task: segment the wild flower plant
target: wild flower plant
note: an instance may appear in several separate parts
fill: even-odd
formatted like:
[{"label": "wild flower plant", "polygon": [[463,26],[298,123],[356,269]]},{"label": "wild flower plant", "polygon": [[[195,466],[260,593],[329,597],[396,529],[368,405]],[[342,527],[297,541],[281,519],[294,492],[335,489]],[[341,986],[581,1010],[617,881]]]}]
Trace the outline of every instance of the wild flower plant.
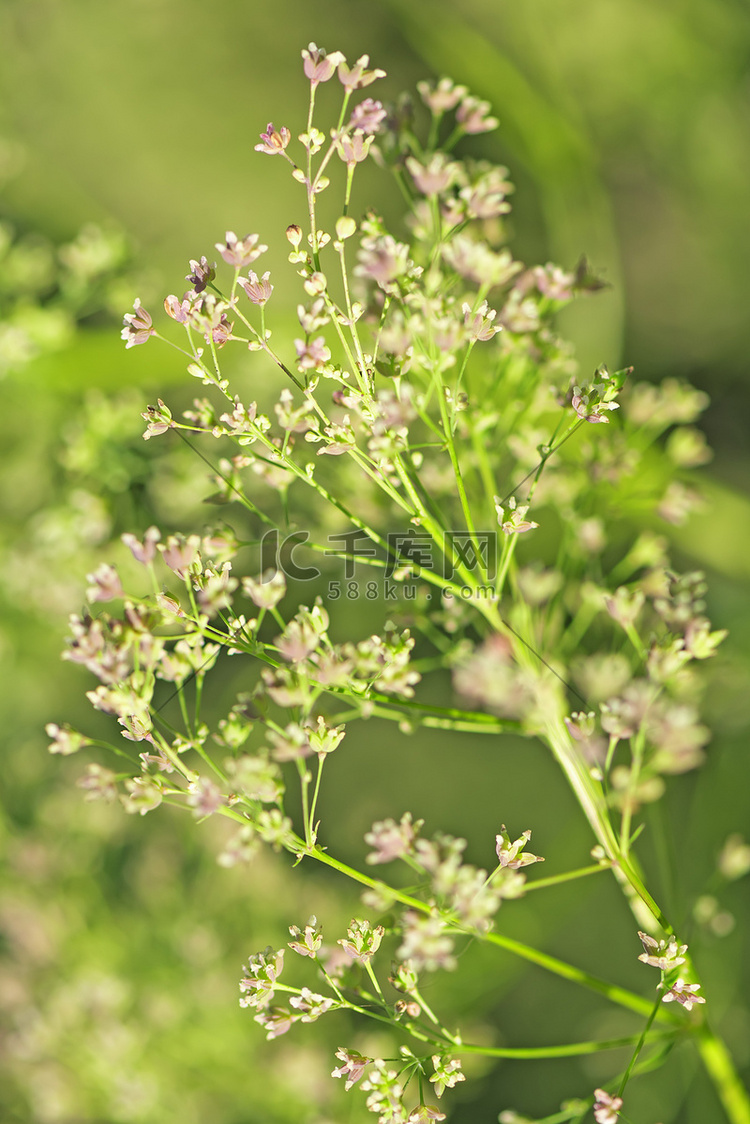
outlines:
[{"label": "wild flower plant", "polygon": [[[156,526],[122,539],[144,572],[144,584],[126,588],[113,565],[89,574],[89,612],[73,618],[66,658],[85,666],[100,681],[87,697],[122,727],[108,766],[92,761],[80,783],[88,799],[119,800],[128,813],[146,815],[163,803],[186,808],[197,820],[222,815],[236,827],[218,861],[225,866],[250,861],[262,844],[328,866],[363,887],[363,912],[331,941],[316,917],[291,919],[289,946],[251,953],[240,984],[241,1002],[271,1039],[345,1009],[393,1033],[391,1053],[369,1057],[350,1044],[337,1049],[331,1075],[358,1089],[381,1124],[445,1119],[443,1095],[463,1081],[462,1058],[564,1058],[626,1047],[630,1058],[605,1089],[579,1090],[553,1120],[622,1120],[629,1079],[685,1038],[695,1043],[732,1124],[750,1121],[750,1107],[726,1048],[703,1016],[698,973],[689,951],[647,886],[635,846],[642,807],[659,799],[669,777],[700,766],[710,734],[699,718],[700,668],[724,637],[706,618],[703,576],[674,572],[657,524],[682,521],[698,500],[689,471],[707,456],[696,422],[706,396],[681,383],[633,384],[630,371],[579,373],[570,348],[555,334],[554,315],[575,297],[601,287],[584,260],[571,272],[550,264],[527,268],[510,253],[503,223],[512,190],[506,169],[456,152],[460,141],[498,126],[487,105],[447,79],[418,85],[422,105],[403,99],[388,108],[368,93],[385,72],[310,45],[302,52],[311,98],[303,132],[269,123],[255,149],[285,165],[300,186],[307,217],[285,231],[303,291],[293,343],[274,330],[274,282],[261,263],[272,233],[225,234],[213,254],[190,261],[187,292],[165,298],[166,328],[136,301],[121,333],[128,348],[161,338],[184,354],[187,370],[207,391],[179,416],[162,399],[145,411],[146,439],[169,436],[219,442],[212,500],[227,507],[220,526],[164,538]],[[346,865],[330,851],[317,813],[326,763],[371,719],[393,724],[404,737],[417,728],[539,738],[558,762],[594,835],[593,861],[563,874],[539,878],[528,825],[518,834],[498,822],[494,866],[483,870],[464,861],[465,839],[426,833],[417,808],[371,825],[367,867],[399,864],[389,880]],[[466,1041],[424,986],[433,975],[457,970],[459,954],[473,944],[494,945],[637,1015],[639,1029],[621,1039],[497,1047]],[[633,954],[661,973],[656,995],[641,995],[506,935],[502,916],[530,891],[609,871],[633,914]],[[377,213],[350,214],[354,174],[365,159],[392,170],[406,203],[406,223],[395,234]],[[216,725],[204,717],[204,688],[232,657],[246,686]],[[268,413],[230,384],[225,355],[247,349],[249,382],[277,398]],[[383,625],[376,634],[333,639],[351,628],[350,603],[360,598],[383,606]],[[315,123],[318,87],[335,79],[344,87],[340,113],[328,132]],[[422,678],[445,675],[451,673],[457,701],[438,707],[420,696]],[[51,751],[69,755],[93,744],[84,734],[54,724]],[[285,982],[289,953],[306,963],[311,987]],[[292,781],[299,785],[301,814],[290,816],[284,794]],[[167,704],[176,696],[180,719],[167,718]]]}]

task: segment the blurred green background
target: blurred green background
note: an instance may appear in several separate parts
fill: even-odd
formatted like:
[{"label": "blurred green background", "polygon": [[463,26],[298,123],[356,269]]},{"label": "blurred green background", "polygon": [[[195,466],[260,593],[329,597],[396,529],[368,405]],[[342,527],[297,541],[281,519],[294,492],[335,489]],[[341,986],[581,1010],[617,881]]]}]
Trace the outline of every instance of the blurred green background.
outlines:
[{"label": "blurred green background", "polygon": [[[89,721],[84,677],[59,660],[68,612],[80,610],[86,572],[118,555],[117,535],[156,522],[168,530],[204,524],[205,469],[180,450],[143,444],[139,411],[160,392],[167,398],[185,374],[162,348],[123,349],[118,320],[137,295],[157,309],[165,292],[182,293],[188,258],[208,254],[227,229],[258,232],[270,246],[269,268],[284,266],[283,229],[304,216],[299,192],[280,167],[252,150],[267,121],[301,130],[306,94],[298,51],[311,40],[353,59],[366,52],[389,73],[374,93],[388,100],[421,78],[448,74],[492,102],[501,129],[477,140],[475,151],[508,164],[517,187],[511,219],[516,257],[573,266],[583,252],[613,287],[567,312],[560,326],[574,339],[582,366],[634,364],[639,378],[687,377],[712,396],[704,424],[717,455],[705,479],[706,509],[672,536],[682,568],[708,568],[715,625],[732,627],[731,641],[713,668],[707,707],[717,732],[706,769],[673,782],[663,813],[673,827],[683,901],[701,892],[725,836],[747,829],[750,781],[746,750],[750,645],[749,401],[750,119],[750,10],[742,0],[350,0],[205,3],[192,0],[0,0],[0,219],[9,226],[0,282],[0,613],[0,720],[3,732],[0,1005],[0,1113],[13,1122],[211,1120],[224,1124],[362,1119],[361,1105],[327,1078],[343,1028],[268,1044],[235,1001],[240,962],[316,910],[334,928],[355,911],[355,898],[325,876],[302,878],[274,857],[228,872],[215,866],[216,828],[188,823],[166,811],[137,823],[114,808],[83,804],[73,785],[82,765],[47,757],[43,726],[49,720]],[[543,751],[457,739],[414,740],[407,756],[368,726],[338,759],[329,798],[331,842],[345,858],[362,858],[362,835],[373,819],[412,808],[429,826],[469,835],[473,861],[488,864],[487,844],[502,821],[535,829],[534,844],[561,869],[577,863],[590,841]],[[482,1120],[513,1104],[531,1111],[606,1079],[609,1063],[502,1066],[457,1090],[456,1121],[479,1118],[469,1099],[482,1089]],[[515,1019],[500,1032],[507,1042],[530,1041],[538,1024],[551,1036],[554,1022],[516,963],[480,963],[457,1001],[480,1035],[502,999]],[[578,910],[591,905],[589,888],[507,913],[513,932],[606,974],[610,922],[583,939]],[[750,1023],[737,1004],[748,909],[739,888],[724,904],[738,920],[727,937],[707,936],[705,972],[716,1012],[743,1065],[750,1059]],[[667,1077],[640,1084],[644,1118],[705,1124],[718,1110],[698,1077],[686,1100],[676,1093],[689,1058],[678,1058]],[[623,1033],[617,1014],[597,1023],[584,998],[553,1001],[561,1038],[576,1021],[593,1033]],[[374,168],[355,188],[354,211],[374,204],[397,216],[394,187]],[[596,890],[600,917],[621,909],[611,886]],[[401,806],[390,797],[397,769]]]}]

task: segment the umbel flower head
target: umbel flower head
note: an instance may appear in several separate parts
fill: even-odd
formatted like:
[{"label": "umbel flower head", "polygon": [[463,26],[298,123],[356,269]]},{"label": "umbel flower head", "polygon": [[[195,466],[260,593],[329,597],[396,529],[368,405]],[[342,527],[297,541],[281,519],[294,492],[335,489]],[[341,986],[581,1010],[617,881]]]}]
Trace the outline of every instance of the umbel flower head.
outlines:
[{"label": "umbel flower head", "polygon": [[644,952],[637,958],[642,962],[666,972],[672,970],[685,962],[685,956],[688,946],[678,944],[676,937],[672,935],[666,940],[658,941],[647,934],[639,931],[638,935],[644,947]]},{"label": "umbel flower head", "polygon": [[675,1001],[684,1007],[687,1011],[691,1011],[693,1006],[697,1004],[706,1004],[706,999],[696,994],[700,987],[697,983],[691,984],[687,983],[682,977],[678,977],[674,984],[666,990],[663,998],[663,1002],[667,1003]]}]

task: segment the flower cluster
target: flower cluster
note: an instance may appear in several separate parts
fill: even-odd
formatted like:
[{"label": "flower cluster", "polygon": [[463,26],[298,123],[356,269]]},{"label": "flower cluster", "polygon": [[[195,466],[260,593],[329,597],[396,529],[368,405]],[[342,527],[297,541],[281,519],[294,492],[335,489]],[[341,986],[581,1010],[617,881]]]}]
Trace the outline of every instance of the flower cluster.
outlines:
[{"label": "flower cluster", "polygon": [[[411,814],[377,820],[365,837],[370,869],[398,861],[407,888],[352,870],[319,843],[322,779],[354,742],[358,722],[376,718],[406,735],[416,728],[538,736],[560,764],[597,839],[597,866],[536,880],[543,885],[614,868],[636,912],[650,902],[631,857],[639,807],[660,797],[668,777],[700,765],[710,734],[699,718],[699,669],[725,636],[706,618],[703,576],[672,569],[663,536],[639,530],[642,517],[668,525],[686,517],[695,500],[688,470],[707,459],[695,422],[705,398],[675,382],[655,391],[601,365],[587,381],[555,327],[555,314],[572,300],[601,286],[583,261],[574,269],[518,262],[506,242],[512,189],[507,169],[470,156],[471,138],[498,126],[487,103],[446,79],[418,86],[429,135],[420,137],[413,106],[354,97],[386,75],[364,55],[353,63],[312,43],[301,53],[311,101],[305,132],[268,122],[255,148],[301,187],[308,223],[286,228],[288,263],[301,282],[294,329],[286,334],[270,269],[259,275],[264,234],[226,232],[213,253],[189,259],[188,291],[164,299],[167,327],[201,393],[181,415],[160,399],[143,412],[146,439],[189,435],[211,466],[209,500],[225,518],[202,533],[124,535],[127,568],[104,563],[89,574],[89,610],[73,619],[66,657],[97,676],[90,702],[118,724],[117,773],[92,762],[80,783],[88,799],[119,800],[127,813],[145,815],[165,801],[235,825],[219,859],[224,867],[251,860],[262,844],[331,867],[365,885],[369,917],[353,917],[345,935],[326,946],[316,917],[290,929],[290,947],[326,994],[280,980],[286,952],[267,949],[247,962],[239,999],[272,1039],[341,1009],[410,1036],[397,1061],[339,1047],[333,1076],[360,1088],[380,1124],[416,1124],[446,1115],[422,1098],[430,1082],[438,1099],[462,1080],[460,1035],[448,1029],[423,996],[421,976],[458,967],[460,953],[475,943],[494,943],[587,985],[583,972],[504,937],[494,924],[500,905],[532,889],[526,868],[544,860],[527,850],[529,829],[515,838],[500,824],[490,871],[463,861],[468,841],[440,831],[428,840]],[[369,159],[393,169],[410,207],[398,234],[372,209],[357,221],[350,212],[359,167]],[[641,934],[644,962],[662,970],[663,1001],[699,1005],[698,985],[676,975],[687,947]],[[216,723],[200,705],[218,662],[227,682],[235,671],[242,688]],[[162,330],[137,299],[121,333],[128,348],[162,337]],[[365,629],[348,607],[366,570],[365,599],[384,603],[382,627]],[[343,98],[337,123],[325,133],[315,122],[317,88],[328,82]],[[68,726],[49,725],[53,753],[88,751],[92,741]],[[226,348],[245,358],[255,397],[231,387]],[[623,1100],[597,1088],[593,1112],[599,1124],[614,1124]],[[322,224],[319,197],[339,184],[338,217]],[[290,784],[299,787],[292,814],[284,801]],[[394,958],[388,977],[379,968],[385,953]],[[436,692],[420,686],[434,669]],[[444,700],[450,670],[456,698]],[[269,371],[281,383],[268,396]]]}]

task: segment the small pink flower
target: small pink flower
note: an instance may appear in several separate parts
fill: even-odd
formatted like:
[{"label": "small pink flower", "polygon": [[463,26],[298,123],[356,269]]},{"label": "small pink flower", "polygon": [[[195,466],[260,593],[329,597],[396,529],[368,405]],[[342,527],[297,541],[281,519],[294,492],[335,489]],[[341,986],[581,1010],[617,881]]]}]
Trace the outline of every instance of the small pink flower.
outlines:
[{"label": "small pink flower", "polygon": [[61,727],[55,723],[50,723],[45,726],[45,731],[52,741],[48,748],[50,753],[65,755],[73,754],[83,747],[91,744],[90,739],[74,730],[67,724]]},{"label": "small pink flower", "polygon": [[415,837],[423,821],[412,822],[412,815],[407,812],[402,817],[398,824],[391,818],[373,823],[371,830],[364,836],[365,842],[375,849],[367,856],[366,861],[370,864],[378,864],[387,863],[406,855],[412,851]]},{"label": "small pink flower", "polygon": [[191,782],[188,788],[187,804],[193,809],[194,816],[201,818],[214,814],[224,802],[221,790],[210,778],[200,777],[197,781]]},{"label": "small pink flower", "polygon": [[317,47],[315,43],[310,43],[307,49],[303,49],[301,53],[304,60],[304,72],[306,76],[314,85],[328,81],[332,78],[338,66],[347,62],[342,52],[338,51],[327,54],[325,50]]},{"label": "small pink flower", "polygon": [[297,1016],[285,1008],[273,1007],[269,1013],[261,1012],[255,1016],[255,1021],[266,1029],[266,1039],[272,1040],[288,1032]]},{"label": "small pink flower", "polygon": [[441,1112],[435,1105],[419,1104],[410,1114],[407,1119],[407,1124],[429,1124],[430,1121],[441,1121],[446,1118],[446,1114]]},{"label": "small pink flower", "polygon": [[216,248],[225,262],[238,268],[244,268],[250,265],[264,252],[268,249],[267,245],[258,245],[259,234],[249,234],[243,239],[238,239],[234,231],[227,231],[225,244],[216,243]]},{"label": "small pink flower", "polygon": [[459,170],[459,165],[455,162],[450,161],[444,153],[435,153],[430,159],[426,165],[421,164],[417,159],[411,156],[407,157],[406,164],[410,174],[418,190],[427,197],[438,195],[444,192],[452,185],[456,178]]},{"label": "small pink flower", "polygon": [[190,569],[195,563],[200,561],[199,549],[200,545],[200,538],[196,535],[190,535],[187,539],[182,536],[171,535],[167,540],[166,544],[160,544],[159,548],[165,563],[179,578],[185,579]]},{"label": "small pink flower", "polygon": [[456,113],[456,119],[466,133],[477,134],[494,130],[499,124],[498,119],[490,115],[490,103],[472,96],[464,97]]},{"label": "small pink flower", "polygon": [[488,308],[488,303],[484,300],[475,314],[468,303],[461,305],[464,313],[464,324],[469,340],[485,342],[491,339],[502,329],[493,325],[496,314],[496,310]]},{"label": "small pink flower", "polygon": [[608,423],[610,419],[601,412],[619,409],[619,404],[612,402],[600,402],[590,405],[590,396],[582,393],[581,389],[576,387],[571,402],[572,406],[579,418],[593,424]]},{"label": "small pink flower", "polygon": [[331,357],[330,349],[326,346],[324,337],[320,336],[308,342],[297,339],[294,342],[297,353],[298,367],[302,370],[319,369],[325,365]]},{"label": "small pink flower", "polygon": [[341,136],[337,141],[337,147],[340,157],[350,167],[366,158],[373,140],[373,136],[366,136],[362,130],[356,130],[353,134]]},{"label": "small pink flower", "polygon": [[239,283],[252,303],[262,306],[269,300],[273,290],[273,285],[269,282],[270,271],[265,272],[260,279],[253,271],[249,271],[249,279],[240,278]]},{"label": "small pink flower", "polygon": [[364,238],[358,254],[359,263],[354,271],[357,275],[372,279],[381,288],[388,291],[399,278],[408,273],[411,264],[408,254],[408,245],[397,242],[390,234]]},{"label": "small pink flower", "polygon": [[301,1013],[299,1017],[301,1022],[310,1023],[315,1021],[334,1006],[335,1000],[313,992],[307,987],[303,987],[299,995],[290,998],[290,1006]]},{"label": "small pink flower", "polygon": [[145,533],[142,543],[132,533],[126,533],[121,536],[121,540],[130,550],[135,560],[143,564],[149,564],[156,555],[156,544],[160,539],[160,531],[153,525]]},{"label": "small pink flower", "polygon": [[266,154],[273,155],[282,153],[287,147],[291,139],[291,132],[286,126],[282,126],[279,130],[276,130],[272,122],[269,122],[265,133],[259,134],[263,143],[255,146],[255,150]]},{"label": "small pink flower", "polygon": [[128,740],[133,741],[147,741],[154,744],[151,724],[149,718],[136,715],[123,716],[118,718],[118,723],[123,727],[122,736]]},{"label": "small pink flower", "polygon": [[534,282],[539,292],[543,295],[551,299],[563,301],[572,299],[573,293],[573,287],[575,283],[575,275],[564,271],[558,266],[548,263],[545,267],[537,266],[531,271]]},{"label": "small pink flower", "polygon": [[515,870],[534,863],[546,861],[541,857],[530,853],[523,853],[525,848],[531,837],[531,832],[528,828],[519,838],[512,842],[505,826],[501,825],[500,833],[496,835],[496,853],[500,867]]},{"label": "small pink flower", "polygon": [[219,323],[212,327],[211,332],[211,338],[218,348],[222,347],[232,338],[233,322],[229,322],[227,315],[222,312]]},{"label": "small pink flower", "polygon": [[375,134],[387,116],[387,112],[380,101],[376,101],[371,98],[367,98],[353,108],[348,127],[353,130],[360,130],[366,134]]},{"label": "small pink flower", "polygon": [[617,1124],[617,1118],[622,1107],[623,1102],[621,1097],[612,1096],[602,1089],[596,1089],[594,1094],[595,1098],[595,1102],[593,1108],[595,1121],[599,1124]]},{"label": "small pink flower", "polygon": [[686,961],[684,954],[687,950],[687,945],[680,945],[674,935],[670,935],[668,939],[658,941],[646,933],[639,931],[638,935],[645,951],[637,958],[648,965],[658,968],[662,971],[671,971]]},{"label": "small pink flower", "polygon": [[666,1003],[675,1001],[681,1004],[687,1011],[691,1011],[693,1006],[697,1004],[706,1004],[706,999],[695,994],[700,989],[700,984],[689,984],[680,976],[673,985],[665,993],[662,1001]]},{"label": "small pink flower", "polygon": [[424,102],[434,115],[440,115],[446,111],[455,107],[468,93],[467,86],[455,86],[452,80],[448,78],[441,78],[437,84],[433,85],[426,81],[418,82],[417,88]]},{"label": "small pink flower", "polygon": [[87,575],[87,580],[92,583],[87,592],[87,597],[90,602],[103,602],[123,597],[124,593],[116,568],[103,562],[93,573]]},{"label": "small pink flower", "polygon": [[343,59],[338,65],[338,76],[340,81],[345,88],[352,91],[366,87],[376,80],[387,75],[383,69],[365,70],[369,63],[369,56],[365,54],[359,58],[350,69]]},{"label": "small pink flower", "polygon": [[145,343],[156,331],[152,325],[152,317],[141,305],[140,299],[135,299],[134,304],[134,312],[125,314],[123,318],[124,326],[121,332],[121,337],[126,343],[127,348]]},{"label": "small pink flower", "polygon": [[340,1047],[336,1052],[336,1056],[343,1064],[333,1070],[331,1076],[337,1078],[346,1077],[345,1090],[349,1090],[362,1076],[366,1067],[369,1063],[370,1059],[355,1052]]},{"label": "small pink flower", "polygon": [[146,411],[141,414],[148,424],[143,436],[145,440],[163,433],[175,426],[170,410],[161,399],[157,399],[157,406],[148,405]]},{"label": "small pink flower", "polygon": [[318,926],[317,918],[313,915],[309,919],[303,932],[298,926],[291,926],[289,930],[290,934],[297,939],[289,943],[289,947],[300,955],[315,960],[322,943],[322,931]]},{"label": "small pink flower", "polygon": [[188,322],[192,306],[190,301],[186,296],[180,301],[177,296],[172,294],[166,297],[164,303],[165,310],[169,316],[177,322],[184,323]]},{"label": "small pink flower", "polygon": [[496,496],[495,505],[499,524],[505,535],[525,533],[538,527],[538,523],[527,520],[525,516],[529,509],[528,505],[516,506],[515,497],[510,497],[508,518],[506,521],[504,509]]}]

